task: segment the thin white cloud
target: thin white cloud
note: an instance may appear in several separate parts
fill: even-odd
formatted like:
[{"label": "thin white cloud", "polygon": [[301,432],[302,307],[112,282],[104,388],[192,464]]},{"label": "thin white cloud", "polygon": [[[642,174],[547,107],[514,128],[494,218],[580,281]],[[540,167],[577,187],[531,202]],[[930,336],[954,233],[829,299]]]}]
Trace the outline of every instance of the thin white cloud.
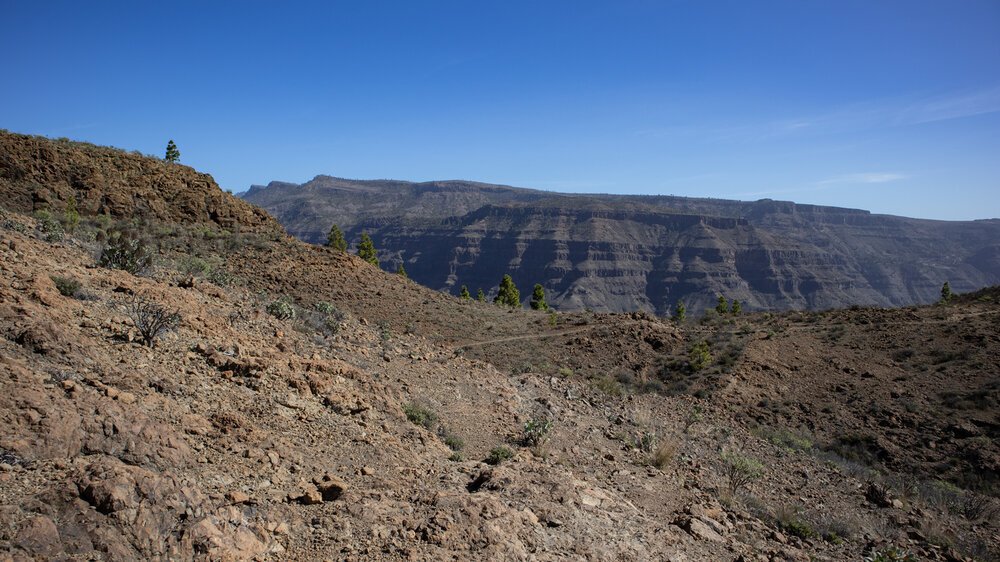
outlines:
[{"label": "thin white cloud", "polygon": [[915,124],[939,121],[981,115],[1000,111],[1000,86],[989,89],[972,92],[950,94],[952,95],[919,100],[897,110],[896,118],[897,124]]},{"label": "thin white cloud", "polygon": [[794,187],[772,189],[748,192],[738,192],[719,195],[722,197],[738,199],[760,197],[786,196],[792,194],[796,195],[833,189],[839,185],[850,184],[873,184],[886,183],[905,179],[911,176],[899,173],[885,173],[875,172],[873,173],[855,173],[843,175]]},{"label": "thin white cloud", "polygon": [[975,91],[950,92],[942,95],[908,96],[865,101],[836,108],[824,113],[794,116],[763,122],[738,124],[722,127],[676,127],[648,130],[637,132],[643,136],[700,135],[717,142],[748,142],[753,143],[798,136],[835,134],[921,124],[983,115],[1000,112],[1000,85]]},{"label": "thin white cloud", "polygon": [[894,173],[854,173],[823,180],[816,183],[822,185],[846,183],[856,184],[859,183],[884,183],[906,179],[908,176],[904,174]]}]

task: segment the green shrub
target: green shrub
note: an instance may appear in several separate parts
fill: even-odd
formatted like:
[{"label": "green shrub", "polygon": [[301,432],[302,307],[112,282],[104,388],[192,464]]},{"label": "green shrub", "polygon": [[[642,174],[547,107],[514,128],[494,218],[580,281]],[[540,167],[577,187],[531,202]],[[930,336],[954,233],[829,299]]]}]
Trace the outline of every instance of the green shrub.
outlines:
[{"label": "green shrub", "polygon": [[621,396],[624,391],[622,385],[612,377],[607,375],[605,375],[595,379],[594,386],[599,390],[610,396]]},{"label": "green shrub", "polygon": [[340,331],[341,322],[347,316],[331,305],[330,309],[323,307],[324,310],[333,310],[328,313],[318,311],[318,305],[312,310],[298,310],[299,317],[304,330],[313,332],[317,332],[325,336],[334,335]]},{"label": "green shrub", "polygon": [[63,221],[65,224],[65,230],[72,235],[78,226],[80,221],[80,216],[77,210],[76,199],[72,196],[70,196],[65,209],[63,217]]},{"label": "green shrub", "polygon": [[189,256],[180,260],[177,265],[178,270],[186,274],[204,276],[211,270],[211,265],[205,260],[199,257],[193,256]]},{"label": "green shrub", "polygon": [[917,558],[903,550],[893,546],[890,546],[883,550],[874,553],[863,560],[866,562],[917,562]]},{"label": "green shrub", "polygon": [[437,414],[428,408],[424,406],[415,403],[411,403],[402,406],[404,412],[407,418],[410,422],[423,427],[429,430],[433,429],[437,422],[438,418]]},{"label": "green shrub", "polygon": [[506,446],[498,446],[491,450],[485,462],[489,464],[497,465],[514,457],[514,452]]},{"label": "green shrub", "polygon": [[328,315],[332,314],[337,311],[336,307],[328,302],[324,301],[318,301],[314,306],[314,308],[317,312]]},{"label": "green shrub", "polygon": [[696,404],[686,411],[684,422],[684,432],[688,433],[692,425],[703,420],[702,411],[701,406]]},{"label": "green shrub", "polygon": [[46,210],[40,210],[33,213],[33,216],[40,221],[40,230],[45,235],[44,239],[49,242],[58,242],[64,239],[64,232],[62,224],[53,218],[50,212]]},{"label": "green shrub", "polygon": [[735,496],[738,490],[747,486],[764,475],[764,468],[761,463],[753,459],[733,453],[723,451],[721,455],[723,463],[723,472],[727,479],[728,488],[731,495]]},{"label": "green shrub", "polygon": [[219,269],[211,269],[206,277],[209,282],[220,287],[227,287],[242,284],[242,280],[238,277],[226,271]]},{"label": "green shrub", "polygon": [[795,433],[783,428],[759,427],[753,431],[759,437],[767,440],[776,445],[792,451],[810,452],[814,446],[813,442],[807,436]]},{"label": "green shrub", "polygon": [[[64,239],[64,233],[59,223],[55,221],[51,221],[47,225],[43,225],[43,232],[45,232],[44,240],[51,243],[59,242]],[[54,226],[56,228],[45,228],[50,225]]]},{"label": "green shrub", "polygon": [[279,320],[294,319],[296,316],[296,311],[294,306],[291,302],[291,297],[286,295],[273,301],[267,305],[266,310],[268,313]]},{"label": "green shrub", "polygon": [[452,434],[447,434],[444,438],[444,443],[451,449],[456,452],[461,451],[464,447],[464,440],[460,437],[456,435]]},{"label": "green shrub", "polygon": [[74,297],[81,287],[81,283],[78,281],[62,277],[50,276],[51,281],[52,280],[60,294],[67,297]]},{"label": "green shrub", "polygon": [[708,342],[702,341],[691,345],[689,349],[689,365],[692,371],[699,371],[711,363],[712,359],[709,350]]},{"label": "green shrub", "polygon": [[807,523],[795,520],[789,520],[781,523],[782,528],[787,534],[804,539],[809,538],[814,535],[814,529]]},{"label": "green shrub", "polygon": [[0,222],[0,226],[4,228],[12,230],[23,233],[27,232],[27,227],[25,224],[12,221],[8,219]]},{"label": "green shrub", "polygon": [[548,432],[553,428],[553,423],[544,418],[533,418],[524,424],[523,442],[527,446],[532,447],[544,444],[548,439]]},{"label": "green shrub", "polygon": [[152,253],[148,246],[142,243],[138,236],[130,231],[117,231],[108,236],[107,244],[102,251],[100,259],[100,265],[107,268],[126,271],[134,275],[140,275],[146,272],[152,265]]}]

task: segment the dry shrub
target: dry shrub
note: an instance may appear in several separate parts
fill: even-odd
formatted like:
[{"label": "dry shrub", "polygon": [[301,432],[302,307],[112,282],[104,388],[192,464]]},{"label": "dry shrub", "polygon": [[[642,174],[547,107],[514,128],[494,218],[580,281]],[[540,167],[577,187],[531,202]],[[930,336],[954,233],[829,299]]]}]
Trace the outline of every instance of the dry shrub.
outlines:
[{"label": "dry shrub", "polygon": [[670,439],[662,439],[657,445],[651,456],[651,463],[657,468],[661,470],[665,468],[676,458],[679,446],[676,440]]},{"label": "dry shrub", "polygon": [[128,300],[120,305],[123,310],[129,317],[140,334],[145,345],[152,347],[155,339],[176,325],[180,321],[180,316],[176,310],[172,311],[150,297],[136,293]]}]

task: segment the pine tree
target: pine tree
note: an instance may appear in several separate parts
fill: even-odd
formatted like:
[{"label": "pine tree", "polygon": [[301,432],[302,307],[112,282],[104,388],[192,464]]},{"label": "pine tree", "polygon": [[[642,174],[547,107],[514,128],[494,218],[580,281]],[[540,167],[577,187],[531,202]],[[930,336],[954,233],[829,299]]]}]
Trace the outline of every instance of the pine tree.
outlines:
[{"label": "pine tree", "polygon": [[530,305],[531,309],[536,310],[547,310],[550,308],[545,301],[545,297],[544,290],[541,284],[535,284]]},{"label": "pine tree", "polygon": [[173,140],[169,140],[166,150],[164,159],[168,162],[172,163],[179,161],[180,154],[178,149]]},{"label": "pine tree", "polygon": [[328,241],[326,246],[345,253],[347,249],[347,243],[341,231],[338,226],[334,224],[331,228],[328,234]]},{"label": "pine tree", "polygon": [[495,303],[512,307],[521,307],[519,291],[514,284],[509,274],[505,274],[500,283],[498,293],[494,300]]},{"label": "pine tree", "polygon": [[480,302],[486,302],[485,294],[484,293],[482,289],[480,287],[477,292],[477,300]]},{"label": "pine tree", "polygon": [[461,298],[465,300],[471,300],[471,296],[466,286],[464,284],[461,288],[460,297]]},{"label": "pine tree", "polygon": [[945,302],[945,303],[949,301],[951,297],[951,292],[949,282],[945,281],[941,289],[941,302]]},{"label": "pine tree", "polygon": [[734,299],[732,303],[731,312],[732,315],[737,316],[741,315],[742,313],[741,305],[738,299]]},{"label": "pine tree", "polygon": [[675,307],[674,312],[674,320],[679,323],[683,323],[686,318],[686,308],[681,299],[679,299]]},{"label": "pine tree", "polygon": [[396,273],[401,276],[405,278],[407,278],[408,277],[406,273],[402,263],[398,266]]},{"label": "pine tree", "polygon": [[372,240],[367,233],[363,233],[361,240],[358,244],[357,248],[359,257],[377,267],[379,266],[379,261],[377,257],[377,251],[374,247]]},{"label": "pine tree", "polygon": [[721,315],[727,314],[728,310],[728,306],[727,301],[724,296],[720,295],[718,298],[718,303],[716,308],[716,312]]}]

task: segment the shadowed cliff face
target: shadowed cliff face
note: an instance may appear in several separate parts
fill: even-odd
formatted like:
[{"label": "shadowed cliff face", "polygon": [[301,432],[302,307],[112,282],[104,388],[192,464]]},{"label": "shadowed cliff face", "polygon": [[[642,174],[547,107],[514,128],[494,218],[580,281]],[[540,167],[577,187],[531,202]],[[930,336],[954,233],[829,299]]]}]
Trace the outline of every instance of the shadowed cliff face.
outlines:
[{"label": "shadowed cliff face", "polygon": [[331,225],[338,224],[353,246],[364,231],[373,236],[383,267],[394,271],[401,262],[411,278],[427,286],[457,294],[463,284],[474,294],[480,287],[491,297],[501,276],[509,272],[522,291],[541,282],[551,305],[568,310],[591,308],[597,311],[645,311],[666,315],[681,298],[693,314],[714,306],[718,295],[739,299],[745,310],[825,308],[864,304],[896,306],[935,301],[944,280],[963,291],[1000,282],[1000,221],[942,222],[872,214],[862,210],[815,206],[768,200],[749,202],[658,196],[562,195],[509,187],[453,181],[418,184],[394,181],[353,181],[321,176],[301,186],[275,182],[266,187],[255,186],[243,197],[273,213],[291,234],[309,242],[322,243]]}]

